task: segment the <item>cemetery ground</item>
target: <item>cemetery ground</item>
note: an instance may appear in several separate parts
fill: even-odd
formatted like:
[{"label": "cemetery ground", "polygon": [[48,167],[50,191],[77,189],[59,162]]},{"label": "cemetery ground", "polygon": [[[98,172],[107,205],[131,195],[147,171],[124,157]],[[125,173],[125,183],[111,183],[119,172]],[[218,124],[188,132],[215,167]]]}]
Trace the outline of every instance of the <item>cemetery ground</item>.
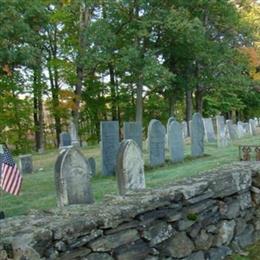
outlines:
[{"label": "cemetery ground", "polygon": [[[4,211],[7,217],[31,213],[34,210],[47,210],[56,206],[56,193],[54,183],[54,165],[58,154],[58,150],[52,150],[42,154],[33,154],[34,174],[25,175],[20,196],[12,196],[2,192],[0,199],[0,209]],[[222,165],[231,163],[238,160],[238,144],[255,144],[260,143],[260,135],[257,135],[237,140],[227,147],[223,148],[217,148],[216,144],[205,144],[205,156],[200,158],[192,159],[190,156],[190,144],[185,144],[185,162],[173,164],[169,162],[169,155],[166,151],[166,160],[165,166],[154,168],[145,167],[146,188],[155,188],[173,182],[178,179],[195,175]],[[83,153],[88,157],[94,157],[96,161],[97,175],[93,177],[91,182],[94,198],[97,203],[103,199],[107,195],[118,195],[116,177],[101,176],[100,169],[100,150],[98,146],[93,146],[83,149]],[[148,154],[144,150],[144,157],[146,163]]]}]

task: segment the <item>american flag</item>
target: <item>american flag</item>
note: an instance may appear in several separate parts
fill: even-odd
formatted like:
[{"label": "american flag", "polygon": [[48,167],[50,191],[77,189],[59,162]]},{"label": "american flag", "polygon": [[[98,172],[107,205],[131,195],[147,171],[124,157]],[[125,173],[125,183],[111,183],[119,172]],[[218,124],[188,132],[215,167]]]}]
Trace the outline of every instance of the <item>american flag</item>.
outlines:
[{"label": "american flag", "polygon": [[22,182],[22,176],[19,171],[19,170],[14,161],[12,158],[11,154],[8,149],[4,146],[3,151],[5,153],[1,154],[0,160],[1,158],[0,164],[1,168],[0,181],[0,187],[5,191],[13,195],[18,195],[20,191]]}]

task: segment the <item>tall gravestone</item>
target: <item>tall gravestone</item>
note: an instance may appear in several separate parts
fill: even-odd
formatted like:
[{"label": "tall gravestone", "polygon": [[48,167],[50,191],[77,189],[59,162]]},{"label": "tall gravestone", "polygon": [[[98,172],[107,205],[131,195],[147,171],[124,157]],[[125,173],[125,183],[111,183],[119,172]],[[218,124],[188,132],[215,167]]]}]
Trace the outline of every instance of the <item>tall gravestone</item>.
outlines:
[{"label": "tall gravestone", "polygon": [[244,128],[243,125],[244,123],[240,121],[239,122],[238,120],[237,125],[238,138],[242,138],[246,133]]},{"label": "tall gravestone", "polygon": [[213,122],[211,118],[203,118],[204,129],[205,133],[205,141],[211,143],[213,143],[217,141],[216,136],[213,125]]},{"label": "tall gravestone", "polygon": [[257,135],[256,134],[256,121],[254,119],[250,119],[249,122],[250,130],[253,136]]},{"label": "tall gravestone", "polygon": [[59,136],[60,138],[60,143],[59,148],[61,149],[65,147],[71,146],[71,138],[70,134],[66,132],[62,132],[62,134],[61,132]]},{"label": "tall gravestone", "polygon": [[32,156],[31,154],[28,154],[24,155],[20,155],[19,158],[19,168],[22,174],[31,174],[33,171],[33,165]]},{"label": "tall gravestone", "polygon": [[102,171],[102,175],[107,176],[115,175],[115,173],[116,159],[119,146],[119,125],[118,121],[103,121],[100,123],[101,129],[101,151]]},{"label": "tall gravestone", "polygon": [[181,123],[182,127],[183,137],[184,139],[188,137],[188,128],[187,123],[188,122],[184,121]]},{"label": "tall gravestone", "polygon": [[148,146],[149,162],[150,166],[154,167],[155,166],[163,165],[165,161],[165,128],[159,120],[154,119],[150,121],[148,128]]},{"label": "tall gravestone", "polygon": [[169,127],[171,123],[171,122],[176,121],[175,117],[171,116],[173,117],[170,117],[167,121],[166,129],[165,142],[165,148],[168,149],[169,149],[169,144],[168,137]]},{"label": "tall gravestone", "polygon": [[125,122],[124,125],[123,130],[124,128],[124,139],[130,139],[134,140],[139,146],[141,150],[142,148],[142,127],[141,123],[137,122]]},{"label": "tall gravestone", "polygon": [[192,157],[196,157],[203,156],[204,154],[204,129],[202,117],[200,113],[195,113],[193,116],[192,120],[191,143],[191,151]]},{"label": "tall gravestone", "polygon": [[71,145],[74,146],[79,147],[80,145],[78,135],[77,129],[73,121],[71,119],[69,128],[71,139]]},{"label": "tall gravestone", "polygon": [[217,134],[217,143],[218,147],[224,147],[228,145],[228,142],[227,129],[225,125],[225,121],[224,116],[216,116],[216,120]]},{"label": "tall gravestone", "polygon": [[169,147],[170,157],[172,162],[179,162],[184,160],[184,141],[183,137],[182,126],[179,122],[175,121],[172,121],[169,127],[168,137]]},{"label": "tall gravestone", "polygon": [[62,151],[58,157],[55,166],[55,181],[58,200],[58,205],[61,207],[72,204],[84,204],[93,203],[93,198],[92,194],[90,181],[91,177],[91,170],[87,160],[79,150],[75,147],[71,147]]},{"label": "tall gravestone", "polygon": [[140,147],[134,140],[128,139],[121,142],[119,150],[117,157],[117,162],[116,173],[119,192],[120,195],[124,195],[127,191],[131,190],[135,190],[144,189],[145,187],[144,164],[142,157],[142,153]]},{"label": "tall gravestone", "polygon": [[234,140],[238,139],[238,132],[235,124],[234,126],[232,120],[226,120],[226,124],[230,135],[231,140]]}]

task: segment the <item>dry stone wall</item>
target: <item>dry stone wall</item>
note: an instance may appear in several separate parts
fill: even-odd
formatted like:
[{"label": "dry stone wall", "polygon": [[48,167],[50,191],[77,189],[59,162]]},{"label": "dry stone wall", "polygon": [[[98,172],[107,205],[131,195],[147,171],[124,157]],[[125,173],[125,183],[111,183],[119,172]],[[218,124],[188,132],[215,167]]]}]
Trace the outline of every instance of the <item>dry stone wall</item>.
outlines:
[{"label": "dry stone wall", "polygon": [[205,259],[216,260],[223,259],[233,252],[238,252],[247,246],[260,239],[260,163],[237,163],[227,167],[221,168],[166,186],[161,189],[149,189],[132,192],[123,197],[119,196],[109,196],[103,203],[92,205],[68,206],[61,210],[53,210],[22,217],[5,219],[0,221],[1,236],[0,247],[0,259],[117,259],[121,260],[134,259],[184,259],[201,260]]}]

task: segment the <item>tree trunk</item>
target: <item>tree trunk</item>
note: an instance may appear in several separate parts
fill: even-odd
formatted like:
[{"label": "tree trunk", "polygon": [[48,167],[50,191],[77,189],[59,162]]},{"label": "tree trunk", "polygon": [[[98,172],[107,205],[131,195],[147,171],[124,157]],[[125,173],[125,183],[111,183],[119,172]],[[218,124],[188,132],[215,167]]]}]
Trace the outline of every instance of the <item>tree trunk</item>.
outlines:
[{"label": "tree trunk", "polygon": [[174,116],[175,116],[175,111],[176,99],[173,94],[172,92],[171,96],[170,94],[168,99],[169,101],[169,117]]},{"label": "tree trunk", "polygon": [[112,65],[113,64],[109,64],[110,83],[111,93],[111,104],[112,116],[112,120],[117,120],[117,111],[116,98],[117,100],[116,95],[116,85],[115,80],[114,69]]},{"label": "tree trunk", "polygon": [[43,151],[44,147],[44,123],[43,110],[42,95],[41,76],[41,75],[38,69],[34,70],[34,82],[33,86],[34,90],[34,94],[33,98],[34,104],[34,119],[35,131],[35,135],[36,151],[38,151],[36,152]]},{"label": "tree trunk", "polygon": [[138,83],[137,86],[137,90],[136,107],[136,121],[141,123],[142,126],[143,118],[143,98],[142,96],[143,92],[143,88],[142,84]]},{"label": "tree trunk", "polygon": [[199,112],[202,116],[203,108],[203,91],[201,91],[198,87],[195,94],[195,95],[196,112]]},{"label": "tree trunk", "polygon": [[185,100],[186,106],[185,111],[187,126],[188,132],[188,136],[190,136],[190,133],[189,122],[192,118],[193,107],[192,100],[192,91],[190,90],[186,90],[185,93]]}]

